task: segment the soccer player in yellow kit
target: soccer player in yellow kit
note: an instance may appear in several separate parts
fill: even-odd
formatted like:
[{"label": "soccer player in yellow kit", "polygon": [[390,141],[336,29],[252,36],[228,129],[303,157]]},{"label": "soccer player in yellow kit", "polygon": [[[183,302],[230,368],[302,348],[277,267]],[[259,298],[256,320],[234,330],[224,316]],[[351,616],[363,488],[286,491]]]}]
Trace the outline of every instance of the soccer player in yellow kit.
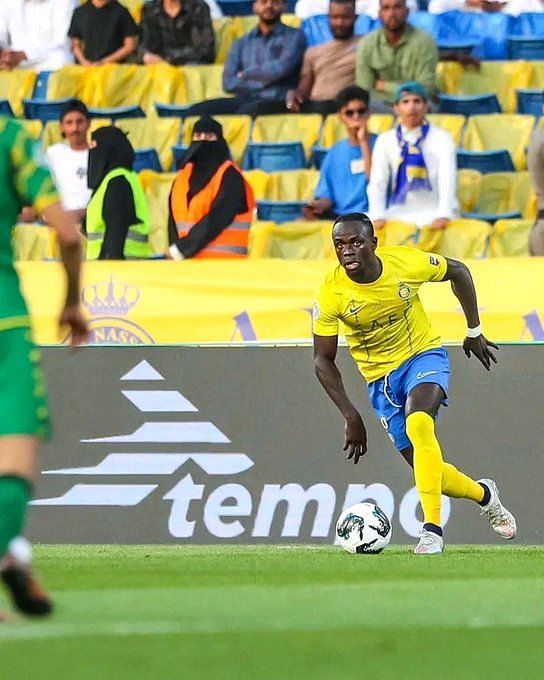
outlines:
[{"label": "soccer player in yellow kit", "polygon": [[516,535],[516,523],[512,514],[501,504],[496,483],[489,479],[475,481],[444,460],[435,432],[435,418],[448,393],[449,361],[440,339],[430,325],[418,294],[419,287],[426,282],[449,280],[465,314],[468,328],[463,348],[467,358],[474,354],[488,371],[496,359],[490,348],[499,348],[483,336],[473,282],[469,270],[460,262],[407,247],[383,247],[376,252],[377,243],[372,223],[365,214],[355,213],[338,217],[333,226],[332,238],[340,265],[328,274],[319,291],[313,312],[314,354],[315,372],[322,385],[345,419],[345,449],[355,464],[367,449],[367,433],[362,417],[346,394],[336,362],[339,320],[343,325],[350,352],[368,385],[370,400],[379,419],[398,450],[414,470],[415,481],[424,515],[422,535],[414,553],[419,554],[442,553],[444,548],[441,521],[441,494],[456,498],[467,498],[479,504],[494,530],[504,538],[511,539]]}]

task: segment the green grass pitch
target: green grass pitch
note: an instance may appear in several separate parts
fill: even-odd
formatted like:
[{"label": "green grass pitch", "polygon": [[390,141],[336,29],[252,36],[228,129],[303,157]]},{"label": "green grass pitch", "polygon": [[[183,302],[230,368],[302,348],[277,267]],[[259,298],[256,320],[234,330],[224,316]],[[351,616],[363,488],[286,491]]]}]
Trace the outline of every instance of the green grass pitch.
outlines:
[{"label": "green grass pitch", "polygon": [[151,547],[43,546],[36,549],[37,570],[56,598],[57,612],[49,620],[36,622],[16,618],[0,624],[0,653],[2,676],[31,680],[51,679],[78,680],[262,679],[347,679],[372,678],[493,679],[544,678],[544,547],[450,547],[443,556],[413,556],[408,548],[392,548],[377,556],[349,555],[339,548],[302,546],[216,547]]}]

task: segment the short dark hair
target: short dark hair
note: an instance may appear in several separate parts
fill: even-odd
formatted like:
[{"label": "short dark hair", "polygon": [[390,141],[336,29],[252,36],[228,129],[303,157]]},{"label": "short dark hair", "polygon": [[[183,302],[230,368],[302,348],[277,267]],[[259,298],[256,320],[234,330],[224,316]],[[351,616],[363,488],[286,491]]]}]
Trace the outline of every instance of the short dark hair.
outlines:
[{"label": "short dark hair", "polygon": [[72,112],[78,112],[82,114],[87,120],[90,120],[90,115],[88,110],[85,104],[81,100],[77,99],[70,99],[61,106],[59,119],[61,123],[65,116]]},{"label": "short dark hair", "polygon": [[374,237],[374,228],[372,222],[366,213],[355,212],[347,214],[338,216],[335,220],[333,224],[333,231],[336,226],[348,222],[352,222],[359,223],[362,231],[363,229],[369,237]]},{"label": "short dark hair", "polygon": [[334,3],[339,4],[346,4],[353,5],[354,9],[356,5],[356,0],[330,0],[329,5],[329,6]]},{"label": "short dark hair", "polygon": [[337,109],[339,111],[351,101],[356,99],[364,102],[368,107],[369,101],[369,95],[367,91],[360,87],[354,85],[347,87],[339,92],[336,99]]}]

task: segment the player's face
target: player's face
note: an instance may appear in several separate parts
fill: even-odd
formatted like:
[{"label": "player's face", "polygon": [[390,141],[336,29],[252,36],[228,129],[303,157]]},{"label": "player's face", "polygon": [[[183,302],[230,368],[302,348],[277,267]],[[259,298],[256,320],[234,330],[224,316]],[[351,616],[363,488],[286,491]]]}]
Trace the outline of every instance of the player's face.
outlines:
[{"label": "player's face", "polygon": [[65,115],[60,124],[61,133],[71,146],[77,146],[79,147],[86,144],[88,131],[90,126],[90,122],[81,112],[73,111]]},{"label": "player's face", "polygon": [[354,4],[344,2],[342,3],[332,1],[330,4],[329,15],[329,21],[334,38],[338,40],[346,40],[352,37],[354,30],[354,26],[356,17]]},{"label": "player's face", "polygon": [[253,7],[254,14],[266,25],[275,25],[280,19],[282,14],[285,10],[285,6],[283,0],[255,0]]},{"label": "player's face", "polygon": [[337,257],[340,263],[349,275],[353,275],[364,268],[366,262],[373,258],[377,243],[377,239],[366,234],[366,231],[362,230],[360,224],[356,222],[345,222],[336,226],[333,231],[333,240]]},{"label": "player's face", "polygon": [[395,106],[395,112],[401,123],[410,129],[420,126],[424,120],[428,110],[428,104],[420,95],[407,93],[402,96],[400,100]]},{"label": "player's face", "polygon": [[390,31],[398,31],[404,27],[406,23],[409,11],[404,0],[381,0],[380,4],[379,17],[381,20],[384,27]]}]

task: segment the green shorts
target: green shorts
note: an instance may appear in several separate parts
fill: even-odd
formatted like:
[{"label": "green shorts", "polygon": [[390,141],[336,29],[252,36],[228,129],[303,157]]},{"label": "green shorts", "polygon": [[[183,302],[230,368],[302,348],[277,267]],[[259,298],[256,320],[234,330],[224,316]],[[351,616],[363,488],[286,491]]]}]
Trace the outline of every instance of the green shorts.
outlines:
[{"label": "green shorts", "polygon": [[50,435],[50,421],[44,376],[40,364],[40,352],[33,343],[30,328],[14,328],[0,331],[0,436],[24,434],[37,436],[43,439],[48,439]]}]

